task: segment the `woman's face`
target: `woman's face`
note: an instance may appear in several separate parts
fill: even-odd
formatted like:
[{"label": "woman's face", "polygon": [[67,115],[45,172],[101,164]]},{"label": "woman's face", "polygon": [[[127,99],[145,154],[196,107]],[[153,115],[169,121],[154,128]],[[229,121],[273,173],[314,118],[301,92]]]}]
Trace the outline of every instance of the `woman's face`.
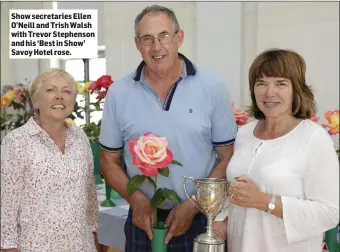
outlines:
[{"label": "woman's face", "polygon": [[39,109],[39,116],[46,119],[56,121],[64,121],[73,111],[76,100],[76,88],[74,84],[68,82],[62,77],[57,77],[47,80],[40,85],[34,98],[33,97],[33,102],[35,109]]},{"label": "woman's face", "polygon": [[257,107],[262,111],[266,118],[277,118],[282,116],[291,115],[292,111],[293,94],[293,90],[292,83],[289,79],[278,77],[267,77],[263,76],[263,78],[261,78],[255,82],[254,91]]}]

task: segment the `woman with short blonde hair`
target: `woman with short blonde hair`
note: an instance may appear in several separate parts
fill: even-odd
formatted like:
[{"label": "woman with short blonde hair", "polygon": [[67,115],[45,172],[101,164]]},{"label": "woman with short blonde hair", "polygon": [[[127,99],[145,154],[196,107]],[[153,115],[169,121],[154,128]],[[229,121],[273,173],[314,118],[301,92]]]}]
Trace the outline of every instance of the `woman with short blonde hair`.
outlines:
[{"label": "woman with short blonde hair", "polygon": [[36,116],[29,119],[26,124],[10,132],[5,136],[1,145],[1,249],[5,252],[47,251],[52,252],[68,251],[77,252],[96,252],[96,234],[98,227],[98,210],[97,199],[93,175],[93,159],[89,141],[83,130],[76,126],[66,123],[65,119],[73,112],[77,93],[76,83],[70,74],[61,69],[51,69],[37,76],[31,87],[31,97]]}]

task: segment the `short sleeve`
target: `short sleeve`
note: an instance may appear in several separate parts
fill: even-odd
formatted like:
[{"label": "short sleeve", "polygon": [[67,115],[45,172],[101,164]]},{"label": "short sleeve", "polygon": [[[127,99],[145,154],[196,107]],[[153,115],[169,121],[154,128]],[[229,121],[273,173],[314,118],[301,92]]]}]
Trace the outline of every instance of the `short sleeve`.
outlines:
[{"label": "short sleeve", "polygon": [[212,140],[214,146],[223,146],[230,145],[234,143],[237,131],[237,127],[231,100],[229,94],[226,84],[224,82],[220,81],[217,86],[215,95],[214,104],[215,104],[212,119]]},{"label": "short sleeve", "polygon": [[117,119],[117,106],[115,97],[116,93],[114,91],[113,86],[111,86],[105,99],[102,119],[101,126],[101,130],[99,139],[100,147],[104,150],[110,152],[116,152],[122,150],[124,145],[123,140],[122,134],[119,123]]}]

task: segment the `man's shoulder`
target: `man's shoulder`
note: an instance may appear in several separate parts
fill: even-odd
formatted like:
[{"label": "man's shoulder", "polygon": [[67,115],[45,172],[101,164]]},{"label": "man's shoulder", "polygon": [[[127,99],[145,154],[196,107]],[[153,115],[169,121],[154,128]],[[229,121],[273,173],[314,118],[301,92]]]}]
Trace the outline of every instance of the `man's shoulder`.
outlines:
[{"label": "man's shoulder", "polygon": [[115,94],[113,93],[120,94],[130,91],[134,86],[136,82],[133,78],[135,73],[133,72],[130,73],[117,80],[111,85],[109,89],[109,93]]},{"label": "man's shoulder", "polygon": [[214,86],[225,85],[225,80],[217,73],[211,70],[206,69],[201,67],[197,67],[196,65],[196,75],[197,79],[199,79],[202,84],[202,85],[212,87],[210,86]]}]

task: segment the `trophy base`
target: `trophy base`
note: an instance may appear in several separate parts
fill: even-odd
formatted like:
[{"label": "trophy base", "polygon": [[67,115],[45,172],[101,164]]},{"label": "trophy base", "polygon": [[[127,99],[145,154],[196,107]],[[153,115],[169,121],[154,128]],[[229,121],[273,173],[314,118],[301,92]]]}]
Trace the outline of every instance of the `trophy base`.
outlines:
[{"label": "trophy base", "polygon": [[224,242],[220,244],[209,244],[197,242],[198,241],[194,240],[193,247],[193,252],[225,252],[225,244]]},{"label": "trophy base", "polygon": [[199,243],[213,245],[218,245],[224,243],[225,240],[223,239],[219,236],[213,233],[207,234],[209,233],[204,233],[199,235],[193,240]]}]

